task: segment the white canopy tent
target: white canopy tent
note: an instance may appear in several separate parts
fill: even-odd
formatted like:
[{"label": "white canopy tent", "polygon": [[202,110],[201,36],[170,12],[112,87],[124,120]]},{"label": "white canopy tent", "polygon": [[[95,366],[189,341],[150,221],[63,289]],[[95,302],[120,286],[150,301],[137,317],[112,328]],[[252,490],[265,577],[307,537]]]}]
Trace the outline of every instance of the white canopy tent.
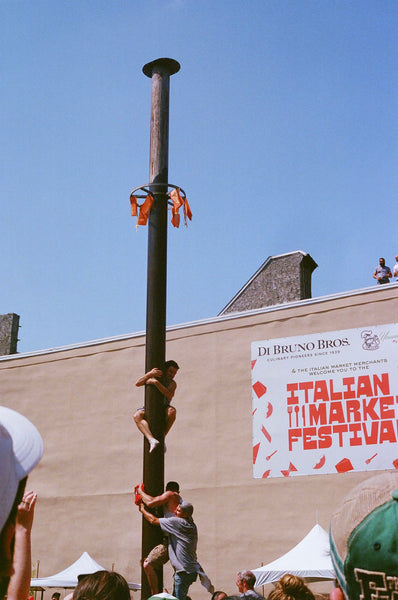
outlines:
[{"label": "white canopy tent", "polygon": [[256,578],[256,587],[277,581],[284,575],[288,573],[302,577],[306,582],[335,579],[335,575],[330,555],[330,547],[328,534],[321,526],[317,524],[311,530],[299,543],[288,552],[274,561],[264,566],[252,570]]},{"label": "white canopy tent", "polygon": [[[64,570],[51,576],[42,578],[31,578],[31,588],[62,588],[66,589],[71,588],[75,588],[78,582],[78,575],[93,573],[100,570],[106,570],[102,566],[95,561],[91,557],[87,552],[83,552],[79,559],[67,568]],[[142,589],[140,584],[129,583],[130,589],[135,590]]]}]

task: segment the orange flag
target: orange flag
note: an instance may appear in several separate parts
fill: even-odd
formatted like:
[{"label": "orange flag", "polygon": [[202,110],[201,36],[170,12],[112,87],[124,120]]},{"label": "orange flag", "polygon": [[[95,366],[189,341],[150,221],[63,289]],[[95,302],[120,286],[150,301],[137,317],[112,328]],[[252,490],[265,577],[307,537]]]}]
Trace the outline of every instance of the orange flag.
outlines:
[{"label": "orange flag", "polygon": [[172,212],[172,217],[171,221],[174,227],[178,228],[180,223],[179,208],[184,205],[184,201],[181,196],[178,188],[174,188],[170,193],[170,197],[173,203]]},{"label": "orange flag", "polygon": [[184,202],[179,192],[179,188],[174,188],[170,193],[170,197],[173,203],[173,207],[176,213],[177,213],[179,209],[184,203]]},{"label": "orange flag", "polygon": [[174,212],[174,208],[172,208],[172,217],[171,222],[174,227],[178,228],[180,223],[180,215],[176,212]]},{"label": "orange flag", "polygon": [[131,216],[137,216],[137,198],[132,193],[130,196],[131,212]]},{"label": "orange flag", "polygon": [[153,196],[152,196],[148,194],[145,199],[144,203],[141,205],[139,213],[137,225],[146,225],[148,220],[149,212],[153,204]]},{"label": "orange flag", "polygon": [[186,221],[187,216],[189,220],[192,220],[192,214],[187,198],[185,198],[184,203],[184,213],[185,221],[186,223]]}]

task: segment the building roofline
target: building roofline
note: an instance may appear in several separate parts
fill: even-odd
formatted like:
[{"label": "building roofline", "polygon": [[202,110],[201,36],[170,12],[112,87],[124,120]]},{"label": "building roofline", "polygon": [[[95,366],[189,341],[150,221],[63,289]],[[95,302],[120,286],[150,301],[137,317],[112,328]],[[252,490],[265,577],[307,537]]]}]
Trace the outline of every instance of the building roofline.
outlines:
[{"label": "building roofline", "polygon": [[[175,331],[189,327],[194,327],[252,316],[286,310],[292,308],[318,304],[332,300],[372,293],[378,293],[386,289],[398,288],[398,281],[385,286],[373,286],[303,300],[299,300],[287,303],[239,312],[230,313],[174,325],[166,327],[166,332]],[[24,358],[62,352],[82,348],[97,346],[108,343],[132,339],[145,336],[145,330],[133,333],[125,334],[57,347],[23,353],[0,356],[0,362],[13,361]]]}]

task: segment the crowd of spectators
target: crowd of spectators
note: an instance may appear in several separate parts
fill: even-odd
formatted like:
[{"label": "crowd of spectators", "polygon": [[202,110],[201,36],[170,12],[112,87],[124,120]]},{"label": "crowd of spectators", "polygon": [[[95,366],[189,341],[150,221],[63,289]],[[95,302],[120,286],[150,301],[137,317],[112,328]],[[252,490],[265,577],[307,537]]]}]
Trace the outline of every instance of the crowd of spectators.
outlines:
[{"label": "crowd of spectators", "polygon": [[[398,596],[398,473],[387,471],[379,475],[366,479],[349,493],[332,516],[330,526],[330,548],[337,584],[330,600],[395,600]],[[0,407],[0,600],[25,600],[29,597],[31,570],[31,533],[37,496],[34,492],[25,490],[28,476],[42,456],[43,444],[40,434],[32,423],[18,413],[8,408]],[[262,600],[263,596],[255,591],[256,578],[252,571],[242,571],[237,574],[236,584],[239,594],[231,597],[221,590],[215,591],[196,559],[197,530],[192,517],[193,507],[189,502],[178,502],[175,513],[168,517],[154,517],[144,505],[159,501],[142,492],[139,510],[147,520],[168,535],[168,550],[171,563],[174,568],[174,593],[178,600],[186,600],[188,588],[198,576],[203,576],[202,582],[212,594],[212,600],[237,599]],[[129,586],[124,578],[116,572],[100,571],[80,577],[72,596],[73,600],[128,600],[130,596]],[[302,578],[287,573],[276,583],[267,600],[315,600],[313,594]],[[162,498],[167,503],[179,496],[179,491],[171,491]]]}]

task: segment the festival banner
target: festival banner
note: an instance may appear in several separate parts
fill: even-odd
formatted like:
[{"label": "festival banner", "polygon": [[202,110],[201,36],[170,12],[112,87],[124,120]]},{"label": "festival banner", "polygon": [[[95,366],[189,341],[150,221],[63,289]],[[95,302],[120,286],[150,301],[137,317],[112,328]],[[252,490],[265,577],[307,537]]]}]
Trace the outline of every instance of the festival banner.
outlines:
[{"label": "festival banner", "polygon": [[253,455],[253,474],[255,478],[282,477],[398,468],[398,324],[388,324],[269,340],[252,343]]}]

